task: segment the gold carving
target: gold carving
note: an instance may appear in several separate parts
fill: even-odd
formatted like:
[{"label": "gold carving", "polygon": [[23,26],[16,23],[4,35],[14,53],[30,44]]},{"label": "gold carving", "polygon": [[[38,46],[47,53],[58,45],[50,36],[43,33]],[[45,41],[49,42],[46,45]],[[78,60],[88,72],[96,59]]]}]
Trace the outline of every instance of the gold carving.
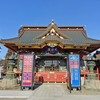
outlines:
[{"label": "gold carving", "polygon": [[80,48],[80,46],[76,46],[76,48]]},{"label": "gold carving", "polygon": [[49,73],[53,73],[55,72],[51,72]]},{"label": "gold carving", "polygon": [[75,48],[72,46],[66,46],[63,48]]},{"label": "gold carving", "polygon": [[0,44],[5,45],[5,43],[2,43]]}]

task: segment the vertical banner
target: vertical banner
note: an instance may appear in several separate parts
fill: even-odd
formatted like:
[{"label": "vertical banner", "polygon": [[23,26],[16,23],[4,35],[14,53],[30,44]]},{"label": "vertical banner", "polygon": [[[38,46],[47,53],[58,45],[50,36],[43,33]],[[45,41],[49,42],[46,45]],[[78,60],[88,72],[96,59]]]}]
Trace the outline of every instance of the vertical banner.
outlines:
[{"label": "vertical banner", "polygon": [[26,54],[23,56],[23,62],[22,75],[22,87],[33,87],[33,72],[34,62],[35,58],[34,60],[34,55],[30,55]]},{"label": "vertical banner", "polygon": [[18,63],[18,67],[20,70],[21,72],[22,70],[23,59],[23,55],[26,53],[21,53],[20,55],[19,53],[19,57],[18,61],[19,59]]},{"label": "vertical banner", "polygon": [[79,55],[76,55],[72,54],[74,55],[69,55],[69,65],[71,76],[71,87],[80,87],[80,60]]}]

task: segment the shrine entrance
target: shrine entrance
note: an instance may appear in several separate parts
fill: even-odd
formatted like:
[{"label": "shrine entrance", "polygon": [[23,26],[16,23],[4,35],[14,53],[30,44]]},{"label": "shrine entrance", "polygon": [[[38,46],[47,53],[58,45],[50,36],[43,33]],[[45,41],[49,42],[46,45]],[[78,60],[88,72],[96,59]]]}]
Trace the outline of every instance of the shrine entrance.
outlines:
[{"label": "shrine entrance", "polygon": [[58,54],[58,56],[54,54],[51,55],[53,56],[49,55],[41,56],[37,61],[38,72],[36,74],[37,77],[39,77],[39,80],[37,81],[44,82],[66,82],[66,78],[67,64],[67,59],[65,59],[65,56],[60,56],[62,55],[59,56]]},{"label": "shrine entrance", "polygon": [[62,72],[66,72],[67,68],[67,58],[66,60],[64,56],[42,56],[41,58],[37,60],[37,65],[36,66],[38,67],[38,71],[43,71],[41,72],[50,71]]},{"label": "shrine entrance", "polygon": [[45,71],[59,71],[59,60],[45,60]]}]

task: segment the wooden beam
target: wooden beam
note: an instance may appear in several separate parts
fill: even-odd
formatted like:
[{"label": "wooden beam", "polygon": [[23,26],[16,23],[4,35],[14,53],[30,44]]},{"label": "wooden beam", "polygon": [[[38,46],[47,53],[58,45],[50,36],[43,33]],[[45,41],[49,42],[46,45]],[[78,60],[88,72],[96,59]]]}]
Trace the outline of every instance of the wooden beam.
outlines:
[{"label": "wooden beam", "polygon": [[18,51],[6,45],[4,46],[11,50],[15,52]]}]

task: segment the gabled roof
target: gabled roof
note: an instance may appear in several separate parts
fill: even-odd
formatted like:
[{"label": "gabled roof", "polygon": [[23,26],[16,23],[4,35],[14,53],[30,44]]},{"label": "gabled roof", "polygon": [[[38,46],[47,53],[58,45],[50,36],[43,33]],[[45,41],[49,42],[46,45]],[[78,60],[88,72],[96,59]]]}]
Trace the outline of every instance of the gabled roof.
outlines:
[{"label": "gabled roof", "polygon": [[[19,29],[20,35],[18,37],[10,39],[1,39],[0,42],[3,43],[10,43],[14,44],[13,43],[17,45],[15,46],[20,45],[29,45],[40,44],[47,41],[57,41],[63,44],[64,45],[70,45],[68,44],[75,45],[83,45],[96,44],[100,44],[100,40],[92,39],[87,37],[86,32],[87,31],[85,31],[83,26],[71,26],[73,27],[69,26],[71,27],[65,26],[67,27],[63,26],[59,26],[61,27],[57,26],[54,22],[51,22],[48,27],[44,26],[46,27],[39,26],[38,28],[38,26],[32,27],[26,26]],[[57,35],[50,35],[46,36],[48,33],[53,27],[58,34],[60,35],[58,36]],[[42,37],[45,36],[45,38],[44,39],[40,38]],[[63,38],[63,39],[60,38],[59,36],[60,36],[64,37]]]},{"label": "gabled roof", "polygon": [[45,32],[43,33],[45,34],[42,34],[34,39],[38,39],[46,35],[47,33],[48,35],[48,31],[49,33],[51,29],[54,29],[58,34],[66,39],[70,39],[71,38],[67,37],[59,32],[57,25],[53,22],[51,23],[50,23]]},{"label": "gabled roof", "polygon": [[86,37],[82,31],[60,31],[61,34],[66,37],[69,37],[71,39],[61,39],[56,36],[48,36],[47,38],[43,39],[33,39],[36,38],[39,36],[43,35],[45,31],[40,32],[42,31],[25,31],[23,35],[19,37],[10,39],[5,39],[0,41],[1,42],[13,43],[24,44],[36,44],[41,43],[47,40],[57,40],[63,43],[64,44],[77,44],[75,45],[80,44],[95,43],[100,43],[100,40],[97,40]]}]

